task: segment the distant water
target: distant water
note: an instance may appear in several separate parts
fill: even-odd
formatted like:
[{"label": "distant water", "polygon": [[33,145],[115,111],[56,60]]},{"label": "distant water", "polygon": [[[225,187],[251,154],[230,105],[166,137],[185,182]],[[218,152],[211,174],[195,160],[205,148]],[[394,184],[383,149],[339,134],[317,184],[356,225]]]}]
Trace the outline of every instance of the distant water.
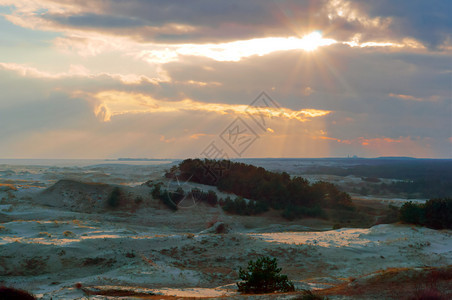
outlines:
[{"label": "distant water", "polygon": [[59,180],[66,179],[84,182],[91,182],[134,186],[139,185],[149,180],[152,176],[161,175],[163,169],[155,166],[160,166],[167,168],[165,165],[174,162],[170,160],[118,160],[92,159],[88,160],[80,159],[0,159],[0,186],[6,184],[13,185],[18,189],[40,189],[48,187],[52,185]]},{"label": "distant water", "polygon": [[109,165],[113,164],[124,165],[158,165],[170,163],[173,161],[171,160],[130,160],[96,159],[0,159],[0,165],[27,166],[38,166],[61,167],[82,167],[98,165]]}]

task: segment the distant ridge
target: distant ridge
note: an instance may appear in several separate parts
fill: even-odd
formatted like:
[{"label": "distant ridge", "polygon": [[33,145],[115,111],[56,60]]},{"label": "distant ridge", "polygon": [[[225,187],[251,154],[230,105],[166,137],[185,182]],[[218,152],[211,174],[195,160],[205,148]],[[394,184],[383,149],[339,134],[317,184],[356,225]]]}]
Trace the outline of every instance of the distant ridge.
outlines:
[{"label": "distant ridge", "polygon": [[402,156],[381,156],[383,157],[378,157],[378,159],[386,159],[403,160],[414,160],[418,159],[418,158]]}]

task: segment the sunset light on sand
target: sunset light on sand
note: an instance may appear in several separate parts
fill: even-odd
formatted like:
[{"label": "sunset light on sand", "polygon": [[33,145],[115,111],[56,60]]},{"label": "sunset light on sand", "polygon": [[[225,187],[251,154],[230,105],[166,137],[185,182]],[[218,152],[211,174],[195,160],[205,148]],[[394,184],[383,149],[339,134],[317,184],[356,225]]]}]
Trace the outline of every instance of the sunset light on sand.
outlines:
[{"label": "sunset light on sand", "polygon": [[[128,157],[179,158],[195,156],[239,116],[254,130],[252,116],[245,111],[263,92],[274,101],[272,117],[264,127],[270,129],[241,157],[333,157],[355,155],[362,157],[401,156],[440,158],[451,158],[451,43],[448,0],[420,3],[333,0],[323,1],[166,1],[60,1],[0,0],[0,126],[0,153],[3,158],[105,158]],[[199,137],[195,142],[190,136]]]}]

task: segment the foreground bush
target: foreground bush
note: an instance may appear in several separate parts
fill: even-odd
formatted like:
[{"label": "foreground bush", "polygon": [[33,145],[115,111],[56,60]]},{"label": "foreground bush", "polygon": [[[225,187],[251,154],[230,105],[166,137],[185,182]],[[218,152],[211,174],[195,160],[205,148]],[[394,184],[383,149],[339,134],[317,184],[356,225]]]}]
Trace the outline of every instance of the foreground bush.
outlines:
[{"label": "foreground bush", "polygon": [[[320,213],[316,207],[338,209],[353,209],[351,198],[347,193],[342,192],[333,184],[325,182],[318,182],[311,184],[305,179],[298,177],[292,177],[286,172],[278,173],[268,171],[261,167],[225,160],[214,160],[186,159],[166,174],[168,178],[177,178],[203,184],[216,186],[221,191],[234,194],[245,199],[255,200],[251,203],[239,200],[225,201],[225,210],[231,213],[246,215],[258,214],[270,208],[282,211],[288,207],[304,207],[313,209],[304,211],[299,214],[290,214],[289,218],[296,218],[303,217],[303,214],[315,215]],[[218,176],[212,176],[212,170],[221,170]]]},{"label": "foreground bush", "polygon": [[279,274],[282,268],[278,268],[276,258],[262,257],[254,261],[249,261],[248,266],[246,270],[240,268],[239,272],[239,276],[242,281],[237,283],[239,292],[244,293],[271,293],[276,291],[281,292],[285,292],[294,291],[294,287],[293,283],[289,281],[287,276]]},{"label": "foreground bush", "polygon": [[120,188],[119,187],[115,187],[110,194],[107,201],[108,205],[113,208],[117,208],[119,206],[122,192]]},{"label": "foreground bush", "polygon": [[36,298],[31,294],[26,291],[20,290],[13,288],[8,287],[0,286],[0,300],[11,300],[15,299],[26,300],[35,300]]},{"label": "foreground bush", "polygon": [[229,197],[228,197],[220,202],[224,211],[234,214],[243,215],[256,215],[265,212],[269,209],[267,204],[263,202],[250,200],[246,201],[243,197],[237,197],[233,200]]}]

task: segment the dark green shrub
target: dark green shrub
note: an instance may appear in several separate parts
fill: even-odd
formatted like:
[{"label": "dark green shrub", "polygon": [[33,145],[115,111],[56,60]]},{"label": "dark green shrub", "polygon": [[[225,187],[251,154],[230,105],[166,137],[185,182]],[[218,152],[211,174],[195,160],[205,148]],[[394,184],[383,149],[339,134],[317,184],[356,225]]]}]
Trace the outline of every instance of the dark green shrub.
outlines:
[{"label": "dark green shrub", "polygon": [[182,199],[185,195],[185,194],[184,190],[180,187],[178,187],[175,192],[175,194],[176,194]]},{"label": "dark green shrub", "polygon": [[143,198],[141,196],[137,196],[135,199],[135,204],[137,204],[137,205],[142,203],[143,202]]},{"label": "dark green shrub", "polygon": [[193,188],[190,192],[191,196],[195,199],[201,202],[203,202],[208,204],[211,206],[215,206],[218,202],[218,198],[217,194],[213,191],[211,191],[205,192],[197,188]]},{"label": "dark green shrub", "polygon": [[208,191],[206,198],[206,201],[209,205],[213,206],[217,204],[218,200],[217,194],[213,191]]},{"label": "dark green shrub", "polygon": [[108,198],[107,202],[110,207],[115,208],[119,206],[120,202],[121,195],[122,193],[120,188],[119,187],[115,187],[110,194]]},{"label": "dark green shrub", "polygon": [[[183,199],[184,194],[180,195],[180,190],[175,191],[177,192],[170,192],[166,190],[161,190],[161,188],[160,184],[156,184],[151,192],[151,194],[154,199],[158,199],[164,203],[168,208],[174,211],[178,210],[177,204],[180,200],[180,198],[178,202],[178,197],[182,197]],[[176,202],[174,201],[172,200],[176,200]]]},{"label": "dark green shrub", "polygon": [[411,201],[409,201],[402,206],[399,211],[399,220],[405,223],[416,224],[420,225],[424,224],[424,212],[423,205],[416,204]]},{"label": "dark green shrub", "polygon": [[294,299],[301,300],[326,300],[329,298],[325,298],[316,294],[309,290],[303,290],[303,294],[299,297],[298,297]]},{"label": "dark green shrub", "polygon": [[26,291],[17,289],[10,287],[8,287],[0,286],[0,300],[10,300],[14,299],[27,300],[32,300],[36,299],[34,296]]},{"label": "dark green shrub", "polygon": [[167,192],[169,191],[164,190],[161,194],[159,198],[168,208],[174,211],[176,211],[178,208],[177,204],[174,202],[171,196],[171,193]]},{"label": "dark green shrub", "polygon": [[160,184],[156,184],[153,188],[152,192],[151,193],[152,197],[155,199],[160,199],[161,192],[161,188]]},{"label": "dark green shrub", "polygon": [[293,283],[289,281],[287,276],[279,274],[282,268],[278,268],[276,258],[262,257],[254,261],[249,261],[247,269],[245,270],[241,268],[239,270],[239,276],[242,281],[237,283],[239,292],[244,293],[260,293],[285,292],[294,291],[294,287]]},{"label": "dark green shrub", "polygon": [[174,204],[178,205],[177,204],[182,201],[185,196],[185,193],[182,188],[179,187],[176,191],[172,192],[173,191],[167,191],[167,192],[169,195],[169,200],[171,200]]},{"label": "dark green shrub", "polygon": [[432,199],[426,202],[424,206],[425,226],[436,229],[441,229],[445,228],[452,229],[452,198],[446,198],[442,199]]}]

